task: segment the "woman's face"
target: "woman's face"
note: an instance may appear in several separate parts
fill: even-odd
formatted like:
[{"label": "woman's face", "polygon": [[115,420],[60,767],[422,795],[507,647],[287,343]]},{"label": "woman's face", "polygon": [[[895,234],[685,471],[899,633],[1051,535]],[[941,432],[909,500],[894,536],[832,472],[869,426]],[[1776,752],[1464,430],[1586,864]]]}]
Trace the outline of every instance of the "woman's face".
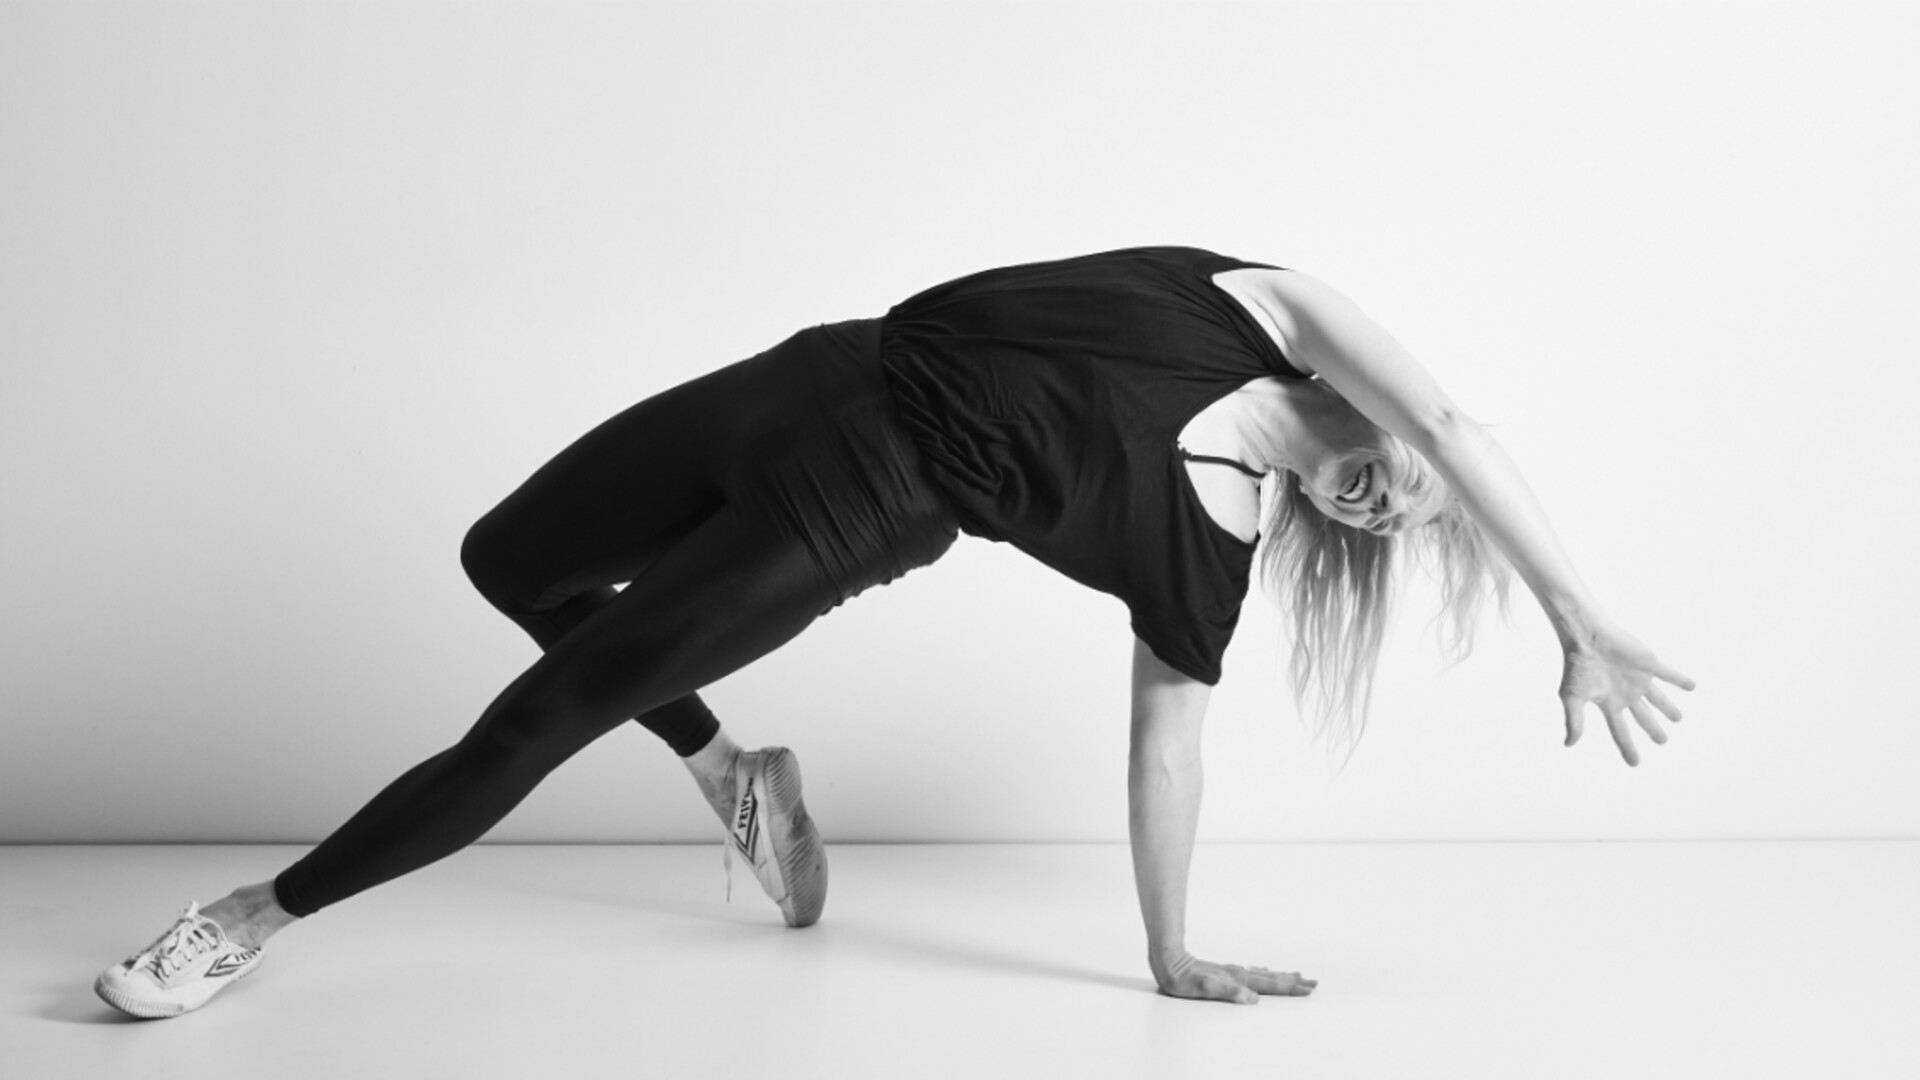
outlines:
[{"label": "woman's face", "polygon": [[1361,417],[1358,424],[1343,425],[1347,429],[1326,440],[1325,452],[1314,468],[1301,473],[1303,490],[1318,509],[1335,521],[1380,535],[1398,533],[1427,524],[1442,510],[1446,497],[1445,485],[1428,464],[1400,441]]}]

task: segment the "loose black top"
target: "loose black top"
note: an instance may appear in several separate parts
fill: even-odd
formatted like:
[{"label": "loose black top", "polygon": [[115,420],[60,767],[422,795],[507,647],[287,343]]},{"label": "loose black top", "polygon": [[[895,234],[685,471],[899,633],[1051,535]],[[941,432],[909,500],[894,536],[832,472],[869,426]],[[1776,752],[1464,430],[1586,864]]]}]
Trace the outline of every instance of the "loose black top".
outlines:
[{"label": "loose black top", "polygon": [[1247,589],[1254,547],[1215,522],[1198,500],[1177,450],[1177,438],[1190,419],[1212,402],[1259,377],[1305,378],[1237,301],[1209,280],[1215,272],[1258,265],[1188,247],[1134,249],[987,271],[932,288],[892,308],[882,324],[882,361],[901,417],[923,451],[931,477],[953,501],[967,533],[1013,544],[1071,578],[1119,598],[1129,607],[1134,631],[1166,664],[1208,684],[1215,683]]}]

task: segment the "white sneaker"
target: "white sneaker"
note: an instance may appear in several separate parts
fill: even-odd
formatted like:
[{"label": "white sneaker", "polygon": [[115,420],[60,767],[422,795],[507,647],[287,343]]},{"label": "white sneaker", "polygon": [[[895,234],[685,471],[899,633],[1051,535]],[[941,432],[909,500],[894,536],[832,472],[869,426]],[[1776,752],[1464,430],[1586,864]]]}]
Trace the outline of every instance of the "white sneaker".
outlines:
[{"label": "white sneaker", "polygon": [[133,1016],[150,1018],[178,1016],[205,1005],[215,994],[257,969],[263,954],[260,949],[243,948],[231,942],[216,923],[199,914],[197,903],[190,902],[179,920],[148,948],[103,972],[96,981],[95,992],[109,1004]]},{"label": "white sneaker", "polygon": [[777,903],[788,925],[801,928],[817,922],[824,906],[828,878],[827,863],[823,842],[802,801],[800,770],[790,749],[775,747],[741,754],[734,769],[734,814],[729,826],[729,851],[738,853],[752,867],[765,892]]}]

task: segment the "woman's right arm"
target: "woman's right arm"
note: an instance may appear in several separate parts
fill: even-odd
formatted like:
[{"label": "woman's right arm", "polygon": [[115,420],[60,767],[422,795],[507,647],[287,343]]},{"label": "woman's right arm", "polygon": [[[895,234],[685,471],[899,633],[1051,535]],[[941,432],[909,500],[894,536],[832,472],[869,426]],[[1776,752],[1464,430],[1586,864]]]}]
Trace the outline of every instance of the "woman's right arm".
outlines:
[{"label": "woman's right arm", "polygon": [[1611,619],[1576,574],[1529,485],[1503,447],[1478,424],[1460,415],[1455,422],[1436,431],[1420,451],[1431,461],[1538,600],[1561,644],[1564,660],[1560,696],[1566,727],[1565,745],[1572,746],[1582,735],[1586,704],[1599,708],[1624,762],[1637,766],[1640,756],[1630,732],[1628,717],[1657,745],[1668,739],[1655,714],[1656,709],[1670,721],[1681,720],[1681,710],[1653,681],[1656,677],[1688,691],[1694,689],[1694,681],[1661,660],[1646,646]]},{"label": "woman's right arm", "polygon": [[1416,450],[1434,467],[1540,603],[1562,645],[1565,661],[1560,692],[1569,746],[1581,737],[1585,705],[1599,708],[1625,761],[1634,766],[1640,759],[1629,730],[1629,716],[1658,744],[1666,741],[1655,710],[1678,722],[1682,712],[1653,681],[1657,678],[1689,691],[1696,684],[1611,620],[1575,572],[1528,483],[1493,436],[1459,409],[1409,351],[1338,291],[1306,275],[1284,271],[1248,269],[1229,272],[1231,292],[1257,307],[1290,362],[1320,377],[1366,417]]}]

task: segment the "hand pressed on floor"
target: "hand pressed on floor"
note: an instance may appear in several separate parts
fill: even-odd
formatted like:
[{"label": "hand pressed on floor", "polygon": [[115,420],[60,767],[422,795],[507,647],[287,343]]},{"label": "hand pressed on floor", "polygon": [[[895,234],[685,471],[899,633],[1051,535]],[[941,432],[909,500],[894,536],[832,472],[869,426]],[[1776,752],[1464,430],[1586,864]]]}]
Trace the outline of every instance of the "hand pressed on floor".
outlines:
[{"label": "hand pressed on floor", "polygon": [[1317,980],[1305,978],[1296,972],[1276,972],[1266,968],[1219,964],[1198,959],[1188,954],[1176,961],[1164,972],[1155,972],[1161,993],[1169,996],[1193,999],[1225,1001],[1238,1004],[1257,1004],[1261,995],[1284,996],[1307,996],[1317,985]]}]

